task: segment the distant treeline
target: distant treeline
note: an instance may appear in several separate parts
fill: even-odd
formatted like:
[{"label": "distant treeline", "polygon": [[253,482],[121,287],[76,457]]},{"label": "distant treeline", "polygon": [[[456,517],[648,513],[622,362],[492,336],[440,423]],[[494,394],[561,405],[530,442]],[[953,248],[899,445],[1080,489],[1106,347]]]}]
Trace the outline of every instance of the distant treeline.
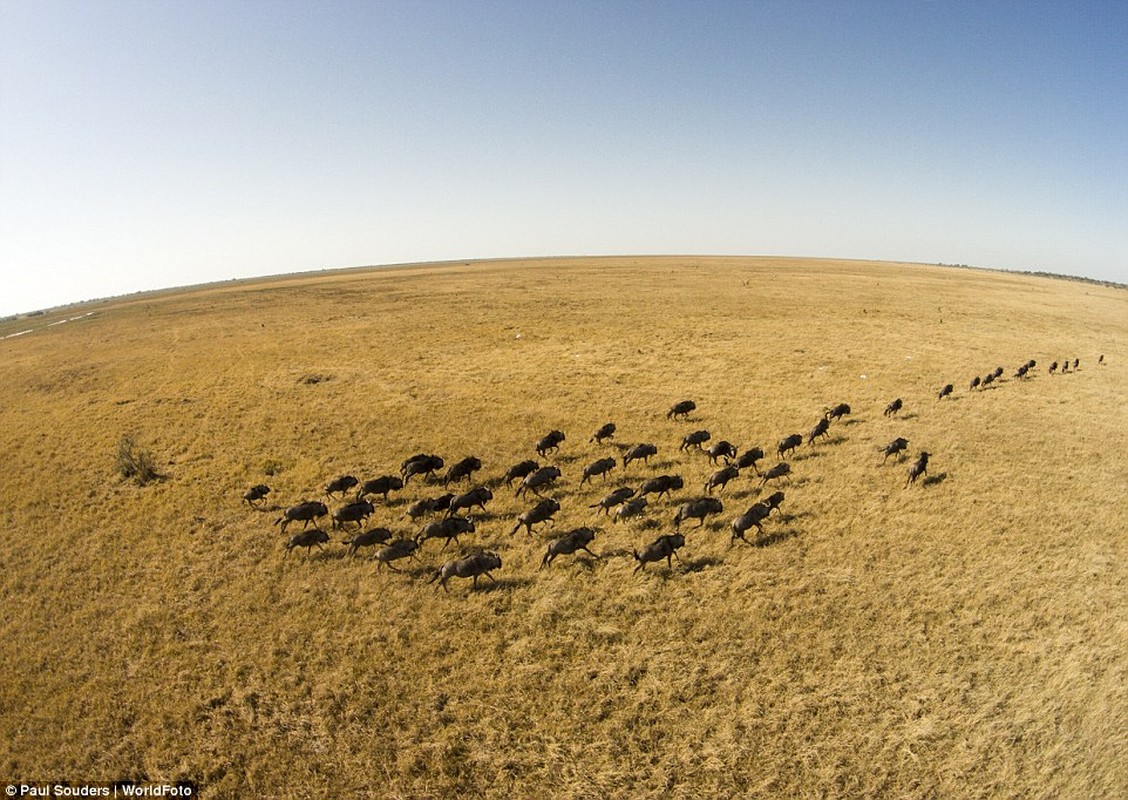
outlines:
[{"label": "distant treeline", "polygon": [[1128,284],[1111,281],[1079,276],[1032,270],[1012,270],[993,268],[978,267],[966,264],[950,264],[937,262],[936,266],[952,268],[975,270],[995,271],[1079,282],[1121,289],[1128,289]]}]

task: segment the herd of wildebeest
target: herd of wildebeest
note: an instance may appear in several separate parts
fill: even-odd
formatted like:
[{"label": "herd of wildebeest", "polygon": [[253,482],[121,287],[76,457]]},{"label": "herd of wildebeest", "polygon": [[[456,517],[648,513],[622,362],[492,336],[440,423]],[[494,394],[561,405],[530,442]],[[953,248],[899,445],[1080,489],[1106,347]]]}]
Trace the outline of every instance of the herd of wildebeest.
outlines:
[{"label": "herd of wildebeest", "polygon": [[[442,456],[420,452],[403,461],[398,475],[385,475],[362,481],[351,475],[338,476],[323,487],[323,500],[306,500],[285,508],[275,523],[284,534],[289,524],[300,522],[303,530],[291,536],[285,546],[286,553],[303,546],[308,552],[331,541],[319,524],[327,516],[333,529],[356,529],[343,543],[354,556],[362,548],[376,548],[372,559],[396,572],[395,561],[416,556],[428,539],[444,539],[443,548],[476,530],[471,510],[485,511],[495,494],[486,484],[458,493],[445,490],[472,481],[484,464],[472,455],[448,466]],[[673,518],[673,531],[632,552],[638,573],[648,563],[666,560],[668,570],[686,542],[680,524],[695,519],[700,528],[708,517],[723,514],[724,504],[712,494],[721,492],[746,469],[758,477],[758,493],[772,484],[791,481],[792,468],[786,458],[805,444],[813,448],[820,438],[829,438],[831,425],[852,412],[850,404],[842,403],[826,408],[806,436],[795,432],[780,440],[774,450],[780,462],[762,471],[758,463],[767,455],[759,445],[742,451],[726,440],[714,441],[709,430],[694,430],[682,437],[678,452],[700,451],[716,468],[702,486],[702,494],[680,503]],[[553,525],[562,504],[548,493],[564,475],[558,466],[530,458],[513,463],[493,485],[514,488],[516,497],[537,496],[537,502],[516,517],[510,536],[524,528],[530,536],[537,525]],[[635,480],[610,491],[588,506],[594,516],[609,515],[614,523],[646,516],[652,498],[670,497],[686,488],[682,475],[661,474]],[[382,497],[386,504],[391,493],[407,491],[413,485],[442,486],[444,493],[413,501],[401,516],[420,526],[413,536],[397,536],[388,527],[363,528],[377,507],[371,498]],[[777,490],[731,519],[731,543],[763,544],[763,525],[785,500],[785,492]],[[497,552],[479,551],[447,561],[433,571],[433,577],[445,590],[451,577],[472,578],[475,589],[480,575],[495,580],[491,572],[503,566]],[[659,451],[654,443],[640,443],[624,448],[621,457],[599,457],[583,468],[579,486],[607,476],[621,464],[624,471],[636,460],[647,464]],[[546,569],[558,557],[583,551],[599,559],[588,547],[598,533],[596,527],[578,527],[549,541],[540,565]],[[555,429],[536,441],[533,448],[541,461],[556,456],[566,439],[564,432]],[[926,473],[932,454],[922,449],[909,467],[904,487],[908,488]],[[687,422],[697,407],[692,399],[675,403],[665,414],[670,422]],[[899,436],[880,449],[884,466],[892,455],[902,462],[910,442]],[[969,392],[982,391],[1002,378],[1004,370],[999,367],[970,381]],[[246,491],[242,500],[260,510],[272,489],[260,483]],[[589,442],[603,447],[618,429],[610,421],[591,434]],[[1075,372],[1081,367],[1077,358],[1050,364],[1049,374]],[[902,398],[896,398],[884,408],[884,417],[894,418],[905,408]],[[1016,370],[1013,379],[1028,379],[1037,362],[1031,359]],[[953,396],[954,384],[945,384],[938,393],[939,402]],[[751,543],[744,535],[755,527],[757,537]],[[332,511],[326,501],[342,503]]]}]

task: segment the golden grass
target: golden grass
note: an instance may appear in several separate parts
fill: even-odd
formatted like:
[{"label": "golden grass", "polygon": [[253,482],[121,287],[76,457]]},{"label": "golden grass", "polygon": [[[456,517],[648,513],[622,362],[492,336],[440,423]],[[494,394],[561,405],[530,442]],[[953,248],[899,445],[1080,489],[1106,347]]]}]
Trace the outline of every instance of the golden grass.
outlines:
[{"label": "golden grass", "polygon": [[[0,430],[8,447],[0,469],[6,535],[0,541],[0,779],[197,779],[210,797],[734,797],[1111,797],[1128,795],[1128,410],[1128,293],[1114,288],[1016,275],[877,263],[731,258],[626,258],[528,261],[345,272],[231,284],[95,304],[93,316],[0,342]],[[338,531],[325,553],[284,555],[276,508],[313,495],[339,473],[375,478],[420,449],[453,461],[476,454],[497,496],[462,549],[493,548],[504,560],[496,585],[455,580],[448,595],[426,582],[446,553],[432,540],[401,575],[345,554]],[[826,442],[799,449],[781,520],[773,515],[762,547],[729,546],[728,520],[757,499],[756,480],[743,475],[721,494],[727,511],[698,531],[690,522],[681,561],[635,573],[630,551],[669,531],[677,503],[698,493],[711,468],[706,457],[676,450],[682,435],[700,426],[745,448],[809,430],[825,407],[844,400],[854,408]],[[547,532],[509,537],[515,515],[531,505],[495,483],[550,428],[565,430],[557,532],[596,522],[599,559],[565,556],[540,571]],[[687,490],[655,503],[644,521],[614,526],[587,508],[609,487],[665,472],[684,474]],[[614,443],[657,442],[659,456],[580,488],[582,466],[616,447],[589,444],[590,433],[608,419],[619,425]],[[115,448],[126,434],[154,455],[166,480],[140,488],[115,474]],[[883,466],[877,448],[900,434],[933,454],[928,484],[903,489],[908,462]],[[407,502],[442,490],[414,480],[371,520],[408,535]],[[1000,386],[971,395],[966,382],[999,364],[1007,370]],[[248,509],[241,492],[259,481],[273,486],[266,512]],[[668,422],[665,409],[687,396],[699,404],[689,422]],[[1077,374],[1048,376],[1049,361],[1080,357]],[[1031,380],[1010,378],[1028,357],[1039,361]],[[898,395],[906,410],[894,420],[880,413]],[[946,382],[957,386],[950,402],[935,399]],[[0,325],[0,336],[28,325],[19,319]]]}]

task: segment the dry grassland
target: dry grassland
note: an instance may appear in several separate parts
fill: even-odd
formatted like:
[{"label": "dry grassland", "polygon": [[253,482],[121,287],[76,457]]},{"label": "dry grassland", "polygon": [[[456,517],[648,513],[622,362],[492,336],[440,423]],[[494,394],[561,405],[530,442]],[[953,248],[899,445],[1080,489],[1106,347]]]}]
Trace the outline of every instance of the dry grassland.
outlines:
[{"label": "dry grassland", "polygon": [[[0,780],[197,779],[208,797],[945,797],[1108,798],[1128,795],[1128,293],[1121,289],[1032,277],[906,265],[776,259],[560,259],[337,273],[209,287],[95,304],[91,316],[47,328],[63,311],[46,314],[32,333],[0,342],[0,489],[5,533],[0,542]],[[338,531],[324,552],[284,554],[278,507],[315,495],[335,475],[380,476],[417,451],[478,458],[497,496],[461,548],[495,550],[504,559],[495,584],[453,580],[449,594],[426,582],[453,550],[431,540],[400,575],[346,554]],[[683,434],[701,427],[744,448],[809,430],[827,406],[844,401],[854,410],[823,442],[799,448],[782,515],[766,523],[761,546],[729,545],[729,520],[759,498],[755,477],[744,473],[721,494],[726,513],[687,533],[680,560],[635,574],[631,551],[670,531],[677,503],[697,494],[711,469],[706,456],[676,449]],[[557,531],[598,523],[594,551],[538,568],[552,530],[509,536],[516,514],[530,506],[497,480],[551,428],[564,429]],[[635,522],[614,525],[587,507],[609,488],[666,472],[682,473],[688,486]],[[115,474],[114,457],[123,434],[151,452],[168,479],[141,488]],[[580,470],[599,456],[645,440],[658,444],[659,455],[581,488]],[[926,483],[903,489],[909,460],[882,466],[878,448],[899,435],[933,454]],[[407,503],[443,491],[414,479],[370,520],[408,535]],[[241,503],[243,490],[262,481],[274,487],[265,511]],[[666,420],[665,409],[684,397],[698,402],[689,422]],[[1001,385],[970,394],[967,381],[1001,365]],[[587,439],[606,420],[619,426],[612,446]],[[1047,375],[1048,363],[1079,357],[1078,373]],[[1028,358],[1039,362],[1028,381],[1011,377]],[[890,420],[881,409],[899,395],[906,409]],[[957,386],[950,401],[935,397],[946,382]]]}]

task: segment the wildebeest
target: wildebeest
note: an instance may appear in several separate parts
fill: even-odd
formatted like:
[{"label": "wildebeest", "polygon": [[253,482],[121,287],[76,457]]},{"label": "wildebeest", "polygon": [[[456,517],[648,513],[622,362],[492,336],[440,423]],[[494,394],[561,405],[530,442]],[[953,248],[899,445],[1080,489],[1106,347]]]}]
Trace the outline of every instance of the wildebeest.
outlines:
[{"label": "wildebeest", "polygon": [[458,545],[458,534],[475,533],[475,526],[472,520],[455,516],[432,521],[425,524],[415,538],[417,542],[421,545],[431,538],[441,538],[446,539],[442,549],[446,548],[452,540]]},{"label": "wildebeest", "polygon": [[954,390],[954,385],[949,383],[944,386],[939,392],[938,399],[943,399],[951,395]]},{"label": "wildebeest", "polygon": [[462,509],[469,509],[476,506],[485,512],[485,504],[493,499],[493,492],[487,487],[483,486],[479,486],[467,492],[452,498],[449,502],[448,509],[448,516],[452,516]]},{"label": "wildebeest", "polygon": [[688,418],[689,413],[696,409],[696,405],[694,401],[690,400],[683,400],[673,405],[667,413],[667,419],[675,419],[679,417]]},{"label": "wildebeest", "polygon": [[332,522],[333,528],[338,528],[347,523],[356,523],[358,527],[362,527],[363,521],[375,511],[374,506],[370,501],[362,500],[347,504],[332,513]]},{"label": "wildebeest", "polygon": [[287,557],[292,549],[303,546],[307,548],[307,556],[310,554],[312,546],[318,546],[320,550],[323,550],[322,544],[329,542],[329,537],[327,533],[317,528],[311,530],[305,530],[292,536],[286,546]]},{"label": "wildebeest", "polygon": [[776,491],[767,498],[761,501],[760,502],[771,510],[778,510],[785,497],[784,491]]},{"label": "wildebeest", "polygon": [[699,519],[699,528],[703,525],[706,517],[711,514],[718,514],[723,512],[723,504],[720,500],[710,497],[702,497],[683,503],[676,513],[673,521],[675,530],[680,530],[680,524],[687,519],[695,518]]},{"label": "wildebeest", "polygon": [[1035,359],[1030,359],[1026,364],[1028,370],[1031,370],[1035,368],[1037,363]]},{"label": "wildebeest", "polygon": [[612,457],[607,457],[596,460],[583,469],[583,476],[580,482],[581,486],[591,478],[598,475],[603,475],[605,479],[607,474],[617,465],[616,459]]},{"label": "wildebeest", "polygon": [[603,425],[597,430],[594,433],[589,441],[603,444],[604,439],[613,438],[617,426],[612,422],[608,422]]},{"label": "wildebeest", "polygon": [[717,458],[724,458],[726,463],[731,461],[736,458],[737,448],[732,444],[725,440],[721,440],[710,446],[706,451],[709,456],[712,463],[716,464]]},{"label": "wildebeest", "polygon": [[1029,367],[1024,364],[1017,369],[1013,377],[1021,379],[1026,377]]},{"label": "wildebeest", "polygon": [[399,477],[390,475],[386,475],[377,478],[365,481],[361,485],[357,498],[359,500],[363,499],[368,495],[381,494],[387,502],[388,494],[392,491],[397,491],[404,488],[403,480]]},{"label": "wildebeest", "polygon": [[825,418],[829,420],[834,420],[851,413],[851,407],[846,403],[840,403],[825,412]]},{"label": "wildebeest", "polygon": [[623,455],[623,463],[624,469],[631,461],[640,459],[647,463],[650,456],[656,455],[658,451],[656,446],[651,443],[642,443],[631,448]]},{"label": "wildebeest", "polygon": [[444,486],[452,482],[459,482],[464,479],[469,480],[473,472],[481,469],[481,461],[476,457],[471,456],[461,460],[450,467],[443,479]]},{"label": "wildebeest", "polygon": [[542,560],[541,568],[548,567],[557,556],[572,554],[578,550],[582,550],[597,558],[599,557],[588,549],[587,545],[591,543],[595,537],[596,533],[592,528],[582,527],[573,530],[555,539],[548,544],[546,553]]},{"label": "wildebeest", "polygon": [[1073,365],[1072,365],[1074,370],[1077,370],[1079,366],[1079,359],[1074,358]]},{"label": "wildebeest", "polygon": [[473,578],[472,588],[476,589],[478,577],[484,575],[496,584],[496,579],[490,574],[490,570],[499,569],[502,565],[502,560],[498,554],[491,552],[479,552],[463,558],[450,560],[442,565],[428,583],[438,581],[445,591],[450,591],[446,584],[448,579],[452,577]]},{"label": "wildebeest", "polygon": [[791,469],[788,463],[781,462],[762,474],[761,478],[760,487],[764,486],[770,480],[785,478],[790,482],[790,473]]},{"label": "wildebeest", "polygon": [[1104,363],[1104,354],[1100,354],[1098,360],[1098,365],[1103,365]]},{"label": "wildebeest", "polygon": [[505,474],[505,481],[507,486],[511,487],[513,481],[517,479],[523,479],[541,467],[538,462],[530,459],[522,461],[510,467]]},{"label": "wildebeest", "polygon": [[981,388],[985,388],[996,380],[996,376],[994,372],[985,375],[982,380],[980,384]]},{"label": "wildebeest", "polygon": [[635,495],[635,490],[630,487],[620,487],[606,495],[596,503],[589,506],[589,508],[599,508],[599,513],[608,513],[611,508],[619,505]]},{"label": "wildebeest", "polygon": [[409,557],[414,558],[419,545],[414,539],[400,539],[391,542],[376,552],[374,558],[380,567],[386,566],[393,571],[400,572],[391,562]]},{"label": "wildebeest", "polygon": [[710,493],[716,488],[723,490],[729,481],[739,477],[739,469],[733,465],[730,464],[712,473],[704,485],[704,491]]},{"label": "wildebeest", "polygon": [[527,476],[518,487],[514,496],[522,496],[531,490],[535,494],[540,496],[540,489],[553,483],[561,476],[560,468],[550,465],[541,468]]},{"label": "wildebeest", "polygon": [[757,503],[733,520],[731,524],[732,535],[729,543],[738,539],[748,542],[744,535],[750,528],[755,527],[759,533],[762,533],[762,523],[770,514],[771,508],[763,503]]},{"label": "wildebeest", "polygon": [[786,437],[779,442],[777,448],[777,452],[780,457],[784,457],[789,451],[798,447],[802,444],[803,438],[801,434],[795,433]]},{"label": "wildebeest", "polygon": [[255,508],[255,504],[264,499],[272,490],[264,484],[258,484],[248,489],[243,495],[243,501]]},{"label": "wildebeest", "polygon": [[324,491],[325,495],[331,497],[335,494],[343,494],[356,486],[359,482],[357,478],[351,475],[343,475],[331,481],[325,486]]},{"label": "wildebeest", "polygon": [[454,497],[454,493],[447,493],[438,497],[420,500],[410,505],[404,514],[413,520],[417,520],[420,517],[441,512],[448,511],[451,501]]},{"label": "wildebeest", "polygon": [[900,436],[892,441],[882,449],[884,455],[882,464],[885,464],[889,456],[894,455],[899,455],[899,460],[904,457],[900,455],[909,446],[909,441]]},{"label": "wildebeest", "polygon": [[436,455],[418,454],[406,460],[401,466],[401,477],[406,486],[412,476],[420,475],[427,477],[433,477],[436,471],[443,468],[445,462],[443,458]]},{"label": "wildebeest", "polygon": [[978,375],[972,379],[968,388],[973,391],[978,388],[981,384],[981,379]]},{"label": "wildebeest", "polygon": [[994,379],[1000,378],[1003,374],[1004,371],[1002,366],[997,366],[992,374]]},{"label": "wildebeest", "polygon": [[1070,363],[1067,358],[1061,365],[1061,371],[1063,374],[1068,372]]},{"label": "wildebeest", "polygon": [[903,408],[903,402],[901,398],[897,398],[888,404],[883,412],[884,416],[890,416],[894,415]]},{"label": "wildebeest", "polygon": [[759,473],[758,467],[756,462],[764,457],[764,451],[759,447],[753,447],[740,455],[734,464],[741,470],[751,466],[758,475]]},{"label": "wildebeest", "polygon": [[675,475],[662,475],[647,480],[643,483],[638,492],[639,494],[644,496],[651,493],[656,493],[658,497],[669,494],[671,490],[681,490],[684,486],[684,482],[681,476]]},{"label": "wildebeest", "polygon": [[613,517],[613,522],[616,523],[640,515],[648,505],[648,499],[644,496],[637,496],[627,500],[618,506],[614,512]]},{"label": "wildebeest", "polygon": [[392,536],[392,532],[386,528],[374,528],[364,532],[356,534],[353,538],[342,541],[344,545],[349,546],[349,555],[355,555],[360,547],[372,546],[377,544],[381,544],[390,540]]},{"label": "wildebeest", "polygon": [[909,469],[908,478],[904,488],[906,488],[917,480],[918,477],[926,472],[928,462],[930,453],[922,451],[917,460]]},{"label": "wildebeest", "polygon": [[1050,374],[1054,374],[1058,367],[1058,362],[1054,361],[1049,365],[1048,371]]},{"label": "wildebeest", "polygon": [[683,437],[679,450],[683,451],[693,446],[700,448],[703,443],[710,440],[711,436],[710,432],[706,430],[698,430],[688,434]]},{"label": "wildebeest", "polygon": [[808,445],[812,445],[816,438],[820,436],[829,436],[829,420],[823,416],[816,423],[809,433],[808,438]]},{"label": "wildebeest", "polygon": [[632,552],[638,564],[633,572],[637,572],[644,568],[646,563],[656,562],[666,558],[669,569],[673,567],[671,557],[678,557],[676,551],[685,545],[685,537],[678,533],[659,536],[653,543],[644,548],[641,553],[636,550]]},{"label": "wildebeest", "polygon": [[565,441],[566,438],[564,432],[557,430],[552,430],[537,442],[535,448],[538,453],[541,457],[546,457],[548,452],[558,450],[561,442]]},{"label": "wildebeest", "polygon": [[546,522],[554,524],[553,515],[560,510],[559,502],[553,498],[543,498],[537,505],[518,516],[516,524],[510,533],[510,537],[516,533],[523,524],[527,528],[527,533],[531,536],[533,526]]},{"label": "wildebeest", "polygon": [[303,531],[311,522],[329,513],[326,505],[319,501],[304,501],[286,509],[283,514],[274,524],[280,524],[282,533],[285,533],[286,526],[291,522],[303,521]]}]

